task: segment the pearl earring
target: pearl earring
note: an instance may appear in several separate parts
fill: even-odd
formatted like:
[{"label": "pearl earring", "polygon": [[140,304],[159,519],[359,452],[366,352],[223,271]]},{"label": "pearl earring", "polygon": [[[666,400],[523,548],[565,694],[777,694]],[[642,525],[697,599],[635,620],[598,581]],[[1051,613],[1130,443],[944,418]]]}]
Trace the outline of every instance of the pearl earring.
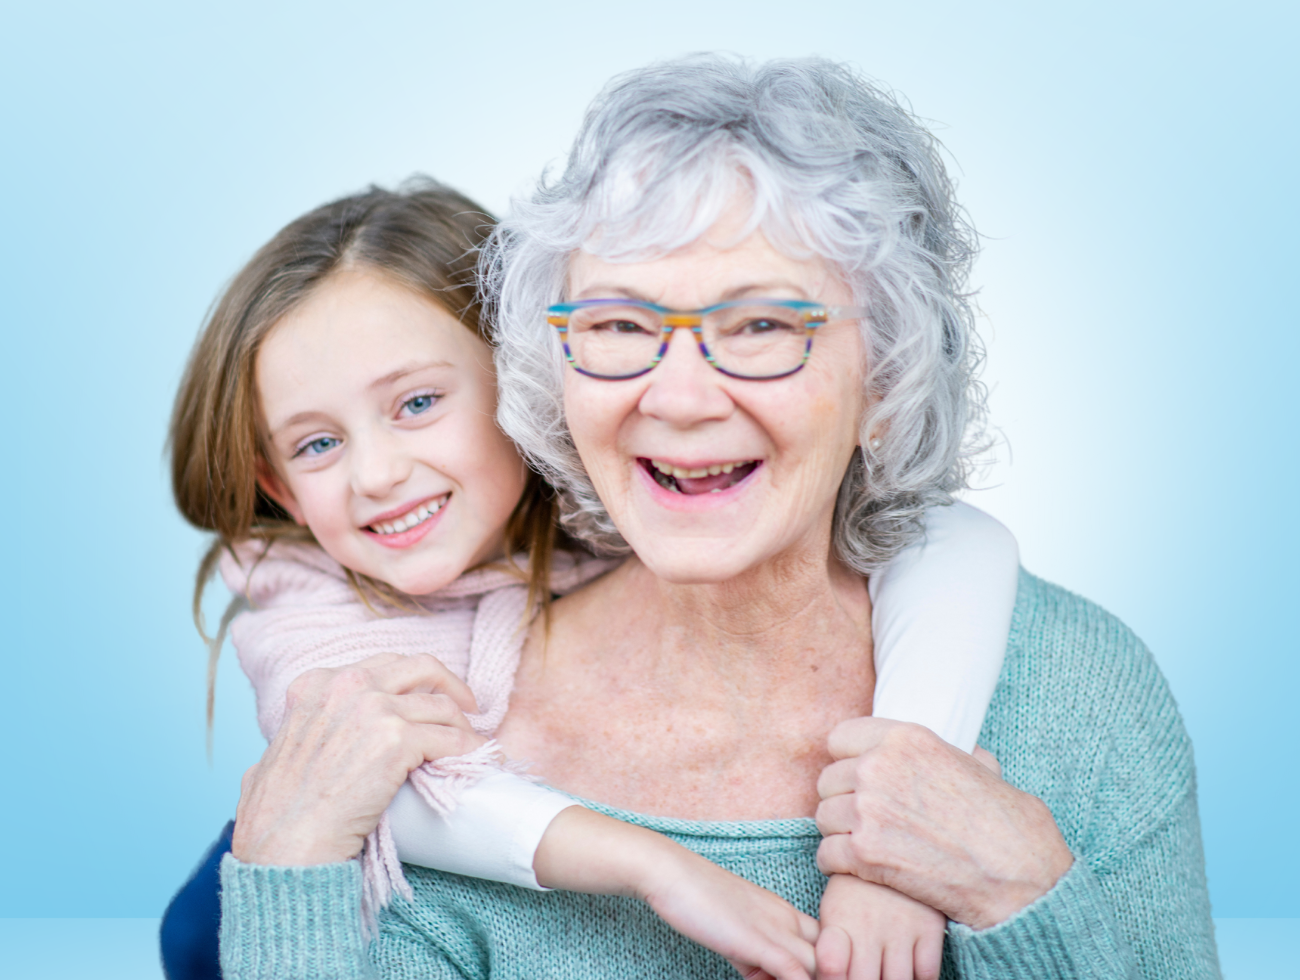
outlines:
[{"label": "pearl earring", "polygon": [[872,437],[869,441],[869,447],[873,452],[879,450],[883,443],[882,439],[878,437]]}]

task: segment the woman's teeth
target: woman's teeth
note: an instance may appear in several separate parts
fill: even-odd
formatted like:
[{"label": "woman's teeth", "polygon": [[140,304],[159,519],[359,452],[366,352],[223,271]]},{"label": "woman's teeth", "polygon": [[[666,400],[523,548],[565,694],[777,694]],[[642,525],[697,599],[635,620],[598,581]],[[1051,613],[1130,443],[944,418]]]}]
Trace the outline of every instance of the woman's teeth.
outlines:
[{"label": "woman's teeth", "polygon": [[674,466],[661,460],[645,460],[649,465],[651,474],[660,485],[674,492],[690,495],[721,492],[735,485],[744,479],[759,465],[757,460],[740,461],[689,469]]},{"label": "woman's teeth", "polygon": [[405,515],[392,521],[369,525],[369,530],[378,534],[389,535],[398,533],[411,529],[437,513],[446,502],[449,497],[443,496],[420,505]]},{"label": "woman's teeth", "polygon": [[729,474],[737,467],[747,465],[746,462],[717,464],[704,468],[686,470],[657,460],[651,460],[651,464],[662,473],[677,478],[684,478],[697,479],[712,475]]}]

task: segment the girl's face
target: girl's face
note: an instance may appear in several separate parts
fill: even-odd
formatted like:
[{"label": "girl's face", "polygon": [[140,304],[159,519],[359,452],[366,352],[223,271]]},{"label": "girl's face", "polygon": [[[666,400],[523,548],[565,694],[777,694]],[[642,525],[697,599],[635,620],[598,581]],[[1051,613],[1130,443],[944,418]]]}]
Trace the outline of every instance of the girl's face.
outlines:
[{"label": "girl's face", "polygon": [[438,304],[368,268],[339,271],[271,330],[256,359],[256,382],[269,464],[260,467],[259,481],[265,491],[311,531],[325,551],[341,565],[417,596],[438,590],[470,568],[501,555],[504,526],[525,488],[526,469],[513,444],[495,424],[496,392],[489,347]]}]

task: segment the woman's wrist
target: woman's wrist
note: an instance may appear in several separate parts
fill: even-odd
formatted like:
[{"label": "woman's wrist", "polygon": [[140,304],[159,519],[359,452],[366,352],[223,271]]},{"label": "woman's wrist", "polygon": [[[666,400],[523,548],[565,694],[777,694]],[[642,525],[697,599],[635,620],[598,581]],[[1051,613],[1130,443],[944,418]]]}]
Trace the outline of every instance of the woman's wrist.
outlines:
[{"label": "woman's wrist", "polygon": [[1049,892],[1073,865],[1074,857],[1061,835],[1048,807],[1040,799],[1025,794],[1024,806],[1031,821],[1033,830],[1018,841],[1014,856],[984,870],[984,881],[973,888],[964,906],[953,910],[949,917],[977,931],[990,928],[1010,918]]},{"label": "woman's wrist", "polygon": [[256,820],[237,819],[232,839],[231,853],[242,863],[277,866],[307,866],[337,863],[351,859],[358,854],[364,842],[353,835],[340,835],[334,827],[313,827],[308,822],[276,820],[268,825]]}]

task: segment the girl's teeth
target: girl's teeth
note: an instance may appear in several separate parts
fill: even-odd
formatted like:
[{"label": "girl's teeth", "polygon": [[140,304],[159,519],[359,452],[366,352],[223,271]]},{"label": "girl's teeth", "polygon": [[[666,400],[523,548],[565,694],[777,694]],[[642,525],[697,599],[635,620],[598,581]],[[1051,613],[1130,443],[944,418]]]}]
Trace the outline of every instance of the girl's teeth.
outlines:
[{"label": "girl's teeth", "polygon": [[382,534],[389,535],[402,532],[418,525],[439,511],[446,500],[438,499],[421,505],[406,515],[393,521],[380,524],[371,525],[372,530]]}]

